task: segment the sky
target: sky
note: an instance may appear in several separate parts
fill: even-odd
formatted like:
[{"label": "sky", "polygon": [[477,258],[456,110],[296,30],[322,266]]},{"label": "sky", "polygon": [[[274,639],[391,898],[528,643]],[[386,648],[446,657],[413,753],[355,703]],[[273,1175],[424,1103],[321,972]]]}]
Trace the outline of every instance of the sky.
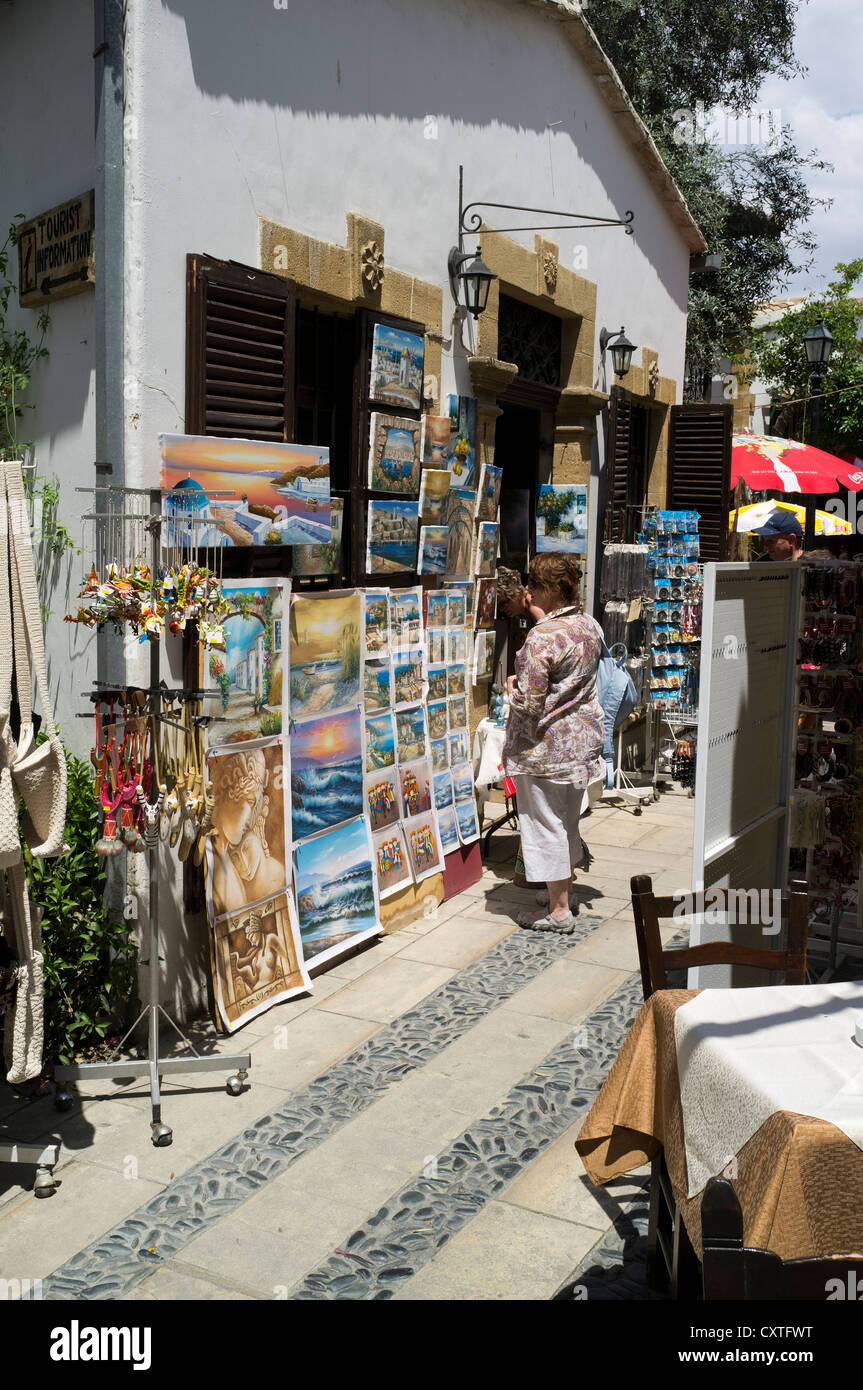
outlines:
[{"label": "sky", "polygon": [[[849,261],[863,254],[863,84],[860,75],[863,64],[863,0],[810,0],[799,5],[795,50],[797,57],[809,70],[805,77],[782,81],[771,77],[762,88],[758,107],[780,110],[782,123],[792,125],[800,151],[818,150],[820,157],[835,165],[833,172],[813,172],[808,177],[814,195],[834,200],[830,209],[817,209],[809,225],[818,243],[812,270],[794,278],[782,292],[787,295],[823,290],[837,261]],[[863,294],[863,280],[856,291]]]}]

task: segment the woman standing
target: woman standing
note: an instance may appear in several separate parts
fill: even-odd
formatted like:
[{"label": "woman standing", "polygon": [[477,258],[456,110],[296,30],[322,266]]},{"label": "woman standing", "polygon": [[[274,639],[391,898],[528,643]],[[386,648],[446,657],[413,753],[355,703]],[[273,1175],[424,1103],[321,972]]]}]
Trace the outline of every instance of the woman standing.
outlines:
[{"label": "woman standing", "polygon": [[529,589],[532,601],[545,614],[531,631],[516,659],[516,675],[509,678],[510,711],[503,754],[504,772],[515,780],[526,879],[546,881],[549,895],[549,911],[544,915],[521,914],[519,924],[533,929],[572,933],[575,920],[568,906],[572,864],[580,864],[583,852],[578,826],[584,787],[603,773],[603,714],[596,694],[595,677],[602,644],[595,624],[579,611],[580,569],[574,557],[560,553],[537,555],[530,566]]}]

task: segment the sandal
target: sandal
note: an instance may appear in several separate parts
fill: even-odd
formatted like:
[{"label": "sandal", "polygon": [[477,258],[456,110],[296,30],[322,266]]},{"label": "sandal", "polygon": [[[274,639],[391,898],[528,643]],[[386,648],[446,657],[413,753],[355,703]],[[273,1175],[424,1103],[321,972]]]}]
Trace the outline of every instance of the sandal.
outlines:
[{"label": "sandal", "polygon": [[577,920],[569,911],[565,917],[559,919],[550,913],[535,919],[531,913],[521,913],[517,919],[520,927],[531,930],[546,932],[554,932],[566,935],[572,934]]}]

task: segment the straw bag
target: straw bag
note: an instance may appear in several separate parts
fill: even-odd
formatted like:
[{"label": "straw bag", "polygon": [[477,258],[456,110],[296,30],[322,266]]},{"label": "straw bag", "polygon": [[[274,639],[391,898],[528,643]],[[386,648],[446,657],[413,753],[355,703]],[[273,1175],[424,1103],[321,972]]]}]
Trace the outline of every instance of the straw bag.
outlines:
[{"label": "straw bag", "polygon": [[[4,517],[0,521],[0,870],[21,861],[18,820],[18,799],[12,779],[11,766],[17,754],[17,747],[10,725],[11,701],[11,677],[13,665],[11,612],[9,598],[9,533]],[[5,482],[0,488],[0,511],[5,510]]]},{"label": "straw bag", "polygon": [[43,1014],[44,965],[41,947],[41,909],[29,901],[23,864],[18,864],[7,871],[9,891],[4,913],[19,961],[15,990],[6,1003],[4,1046],[7,1080],[11,1084],[20,1084],[41,1074],[43,1062],[44,1019]]},{"label": "straw bag", "polygon": [[[11,775],[16,794],[25,802],[21,831],[33,857],[55,857],[69,851],[64,839],[67,798],[67,770],[64,750],[56,733],[50,706],[41,619],[23,481],[19,464],[7,464],[4,470],[11,531],[10,571],[17,682],[21,712],[21,729]],[[31,663],[35,672],[47,736],[43,742],[36,746],[33,734],[31,699]],[[4,814],[0,801],[0,820]]]}]

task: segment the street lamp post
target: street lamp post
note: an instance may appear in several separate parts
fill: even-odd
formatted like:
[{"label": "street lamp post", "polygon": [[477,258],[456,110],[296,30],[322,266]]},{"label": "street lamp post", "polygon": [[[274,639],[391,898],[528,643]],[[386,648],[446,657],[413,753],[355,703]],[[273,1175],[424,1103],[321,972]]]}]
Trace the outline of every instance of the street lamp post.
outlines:
[{"label": "street lamp post", "polygon": [[[826,369],[834,346],[833,336],[820,318],[803,336],[803,342],[811,372],[809,382],[811,397],[811,443],[814,448],[819,447],[820,399]],[[806,509],[804,547],[808,548],[814,541],[816,525],[816,512],[815,495],[810,493],[806,495]]]}]

